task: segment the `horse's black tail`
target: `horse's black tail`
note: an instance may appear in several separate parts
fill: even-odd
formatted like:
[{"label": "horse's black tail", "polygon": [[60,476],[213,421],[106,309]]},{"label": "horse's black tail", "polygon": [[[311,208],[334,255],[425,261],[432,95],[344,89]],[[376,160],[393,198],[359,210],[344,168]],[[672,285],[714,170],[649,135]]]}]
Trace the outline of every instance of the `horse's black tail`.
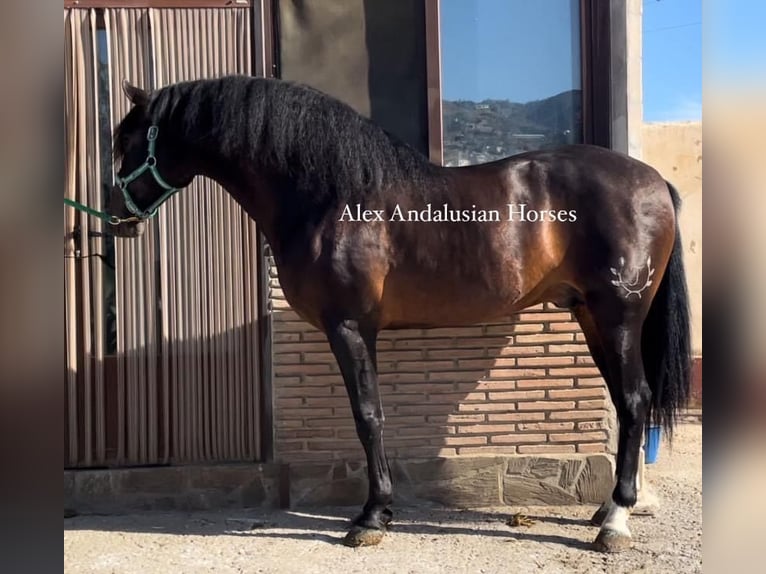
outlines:
[{"label": "horse's black tail", "polygon": [[[652,398],[647,422],[653,425],[662,426],[667,436],[671,438],[679,410],[685,408],[689,397],[691,376],[690,310],[683,261],[683,250],[678,223],[676,223],[675,241],[670,259],[644,325],[642,339],[642,353],[646,376],[652,392]],[[667,182],[677,215],[681,202],[678,192],[673,185]]]}]

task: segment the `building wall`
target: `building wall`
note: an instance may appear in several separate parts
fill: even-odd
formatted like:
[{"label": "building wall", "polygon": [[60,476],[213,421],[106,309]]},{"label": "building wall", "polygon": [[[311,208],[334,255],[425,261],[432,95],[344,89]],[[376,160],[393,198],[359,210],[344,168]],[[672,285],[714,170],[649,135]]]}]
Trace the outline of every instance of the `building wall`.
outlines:
[{"label": "building wall", "polygon": [[702,356],[702,127],[701,122],[677,122],[673,123],[656,123],[644,124],[642,132],[642,159],[654,167],[680,191],[683,201],[680,217],[681,233],[684,246],[684,255],[692,312],[692,339],[693,351],[696,356]]}]

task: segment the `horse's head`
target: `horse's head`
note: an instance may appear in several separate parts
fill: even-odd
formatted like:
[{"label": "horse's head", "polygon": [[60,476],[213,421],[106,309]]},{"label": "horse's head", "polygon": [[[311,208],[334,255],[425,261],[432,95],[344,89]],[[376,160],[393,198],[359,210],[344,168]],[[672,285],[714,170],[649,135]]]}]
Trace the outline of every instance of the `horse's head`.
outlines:
[{"label": "horse's head", "polygon": [[155,214],[160,205],[172,195],[190,183],[193,177],[184,166],[179,154],[182,146],[175,142],[166,122],[152,107],[152,97],[148,92],[123,81],[123,89],[133,106],[114,132],[114,157],[120,160],[120,165],[110,199],[107,211],[113,218],[112,232],[119,237],[137,237],[143,233],[145,222]]}]

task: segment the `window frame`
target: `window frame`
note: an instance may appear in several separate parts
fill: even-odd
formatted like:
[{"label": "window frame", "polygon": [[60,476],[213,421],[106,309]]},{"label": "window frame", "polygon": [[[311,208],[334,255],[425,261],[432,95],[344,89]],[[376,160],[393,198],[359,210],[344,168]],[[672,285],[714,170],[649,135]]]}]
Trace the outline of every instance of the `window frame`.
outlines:
[{"label": "window frame", "polygon": [[[625,3],[599,0],[580,0],[581,80],[583,143],[601,146],[627,153],[627,63],[624,55],[627,31]],[[424,0],[426,16],[426,57],[429,151],[429,160],[443,166],[444,143],[442,105],[441,42],[440,33],[440,0]]]},{"label": "window frame", "polygon": [[254,0],[64,0],[64,8],[69,9],[80,8],[78,9],[97,8],[239,8],[253,6]]}]

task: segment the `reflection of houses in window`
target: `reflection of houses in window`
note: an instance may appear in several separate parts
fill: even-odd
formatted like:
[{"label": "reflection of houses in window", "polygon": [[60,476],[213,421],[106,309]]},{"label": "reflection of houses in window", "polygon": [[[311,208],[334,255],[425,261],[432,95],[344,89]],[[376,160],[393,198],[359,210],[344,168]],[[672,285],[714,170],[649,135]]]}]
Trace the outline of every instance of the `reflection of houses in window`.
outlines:
[{"label": "reflection of houses in window", "polygon": [[532,150],[552,147],[581,141],[581,91],[571,90],[544,99],[525,103],[514,102],[506,100],[487,100],[479,102],[444,100],[444,126],[443,145],[444,161],[446,165],[466,165],[491,161]]},{"label": "reflection of houses in window", "polygon": [[527,134],[521,133],[512,134],[512,137],[520,139],[535,140],[544,139],[546,134],[541,134],[531,133]]},{"label": "reflection of houses in window", "polygon": [[545,134],[535,133],[516,133],[511,135],[512,148],[514,149],[514,153],[520,153],[542,148],[546,142],[547,137]]},{"label": "reflection of houses in window", "polygon": [[476,126],[476,131],[480,133],[486,133],[484,134],[492,133],[494,130],[493,126],[488,123],[487,121],[483,120],[478,124]]}]

